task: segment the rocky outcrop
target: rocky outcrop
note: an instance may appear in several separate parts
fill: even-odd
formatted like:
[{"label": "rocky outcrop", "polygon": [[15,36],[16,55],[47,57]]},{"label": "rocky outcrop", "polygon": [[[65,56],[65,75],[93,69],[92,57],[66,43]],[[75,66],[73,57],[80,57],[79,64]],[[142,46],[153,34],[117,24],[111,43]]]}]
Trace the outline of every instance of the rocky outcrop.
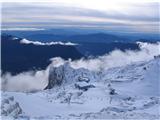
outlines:
[{"label": "rocky outcrop", "polygon": [[78,77],[78,81],[81,82],[83,81],[88,83],[90,80],[88,77],[80,77],[82,76]]},{"label": "rocky outcrop", "polygon": [[90,88],[94,88],[95,86],[89,83],[90,81],[91,80],[87,77],[83,77],[82,76],[78,77],[78,82],[75,83],[75,88],[79,89],[80,90],[86,91]]},{"label": "rocky outcrop", "polygon": [[5,98],[2,100],[1,107],[1,115],[3,116],[7,116],[8,118],[8,116],[16,118],[21,114],[22,114],[22,110],[18,102],[15,101],[13,96]]},{"label": "rocky outcrop", "polygon": [[95,86],[91,84],[82,84],[77,83],[75,84],[75,88],[76,88],[80,90],[86,91],[90,88],[95,88]]},{"label": "rocky outcrop", "polygon": [[48,80],[48,84],[46,88],[44,89],[50,89],[54,87],[55,86],[59,86],[63,83],[74,84],[76,82],[82,82],[89,83],[92,79],[92,81],[96,80],[98,76],[97,75],[96,73],[83,68],[76,69],[72,68],[69,62],[68,62],[64,63],[64,64],[57,67],[53,66],[50,67],[49,75]]},{"label": "rocky outcrop", "polygon": [[65,69],[63,65],[62,65],[58,67],[54,67],[50,68],[48,80],[48,84],[46,88],[44,89],[49,89],[53,88],[53,86],[57,85],[61,85],[63,81],[65,75],[64,70]]}]

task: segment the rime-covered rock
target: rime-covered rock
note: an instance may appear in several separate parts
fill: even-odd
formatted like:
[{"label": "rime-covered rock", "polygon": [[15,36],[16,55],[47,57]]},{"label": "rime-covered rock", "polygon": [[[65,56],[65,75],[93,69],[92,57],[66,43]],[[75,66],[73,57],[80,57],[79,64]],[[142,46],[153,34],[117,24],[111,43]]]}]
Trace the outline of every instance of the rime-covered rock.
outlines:
[{"label": "rime-covered rock", "polygon": [[50,89],[54,86],[57,85],[61,85],[63,80],[65,76],[63,75],[65,75],[64,70],[65,69],[63,65],[62,65],[58,67],[54,67],[50,68],[48,80],[48,84],[46,88],[44,89]]},{"label": "rime-covered rock", "polygon": [[86,91],[90,88],[94,88],[95,86],[91,84],[84,82],[78,82],[76,83],[75,84],[75,88],[79,89],[80,90]]},{"label": "rime-covered rock", "polygon": [[46,88],[44,89],[50,89],[54,87],[55,86],[59,86],[63,83],[66,83],[71,84],[77,82],[81,82],[83,81],[88,83],[90,80],[94,81],[95,79],[96,81],[98,76],[97,73],[93,72],[83,68],[76,69],[72,68],[70,64],[68,63],[70,62],[67,62],[65,63],[64,64],[57,67],[58,66],[54,67],[56,66],[51,66],[49,71],[48,84]]},{"label": "rime-covered rock", "polygon": [[82,82],[83,81],[88,83],[90,80],[88,77],[81,77],[81,75],[78,79],[79,82]]},{"label": "rime-covered rock", "polygon": [[18,102],[15,101],[13,96],[5,98],[2,100],[1,108],[1,112],[2,116],[7,116],[8,118],[8,116],[16,118],[21,114],[22,114],[22,110]]}]

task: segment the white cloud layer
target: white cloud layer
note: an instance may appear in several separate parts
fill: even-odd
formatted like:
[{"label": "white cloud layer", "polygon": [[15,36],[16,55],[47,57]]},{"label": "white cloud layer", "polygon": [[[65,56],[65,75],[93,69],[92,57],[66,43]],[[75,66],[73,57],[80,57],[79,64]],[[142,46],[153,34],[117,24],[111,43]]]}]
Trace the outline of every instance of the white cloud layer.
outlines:
[{"label": "white cloud layer", "polygon": [[60,41],[56,42],[45,42],[45,43],[37,41],[32,41],[25,39],[23,39],[19,42],[23,44],[28,44],[41,45],[49,45],[47,46],[54,45],[59,45],[72,46],[78,45],[78,44],[70,42],[66,42],[66,43]]},{"label": "white cloud layer", "polygon": [[[98,57],[98,58],[86,60],[83,59],[75,61],[69,60],[66,62],[69,62],[73,68],[77,69],[78,68],[85,68],[93,71],[97,71],[104,70],[115,67],[123,66],[134,62],[143,61],[147,61],[153,59],[155,55],[156,56],[160,54],[160,43],[155,44],[143,43],[138,43],[140,46],[141,50],[139,51],[129,51],[123,52],[119,50],[112,51],[112,52],[103,56]],[[66,61],[62,59],[63,58],[52,58],[52,63],[44,70],[40,71],[36,71],[35,73],[32,71],[27,72],[18,74],[18,75],[13,76],[9,74],[9,73],[2,76],[2,88],[3,90],[12,91],[28,91],[43,90],[46,86],[48,82],[49,67],[54,66],[58,67],[59,65],[63,65]]]},{"label": "white cloud layer", "polygon": [[109,69],[109,68],[122,66],[128,64],[130,64],[134,62],[149,60],[153,58],[153,56],[160,54],[160,43],[156,44],[143,43],[139,42],[138,43],[141,49],[140,51],[133,51],[129,50],[125,52],[123,52],[119,50],[115,50],[110,53],[103,56],[98,57],[98,58],[86,60],[83,59],[71,62],[72,67],[76,68],[80,68],[82,67],[91,70],[98,71],[104,69]]},{"label": "white cloud layer", "polygon": [[8,91],[12,91],[29,92],[34,91],[41,90],[47,85],[48,77],[48,69],[47,69],[43,71],[38,71],[34,73],[33,71],[32,71],[21,73],[17,75],[13,76],[9,73],[8,73],[1,77],[2,81],[1,80],[2,85],[1,88],[4,90]]}]

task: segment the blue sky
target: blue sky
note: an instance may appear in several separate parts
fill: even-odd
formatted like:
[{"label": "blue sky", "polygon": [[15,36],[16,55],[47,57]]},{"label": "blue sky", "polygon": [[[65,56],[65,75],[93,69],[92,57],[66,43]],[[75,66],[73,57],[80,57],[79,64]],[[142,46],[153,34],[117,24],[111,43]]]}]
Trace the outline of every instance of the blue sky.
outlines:
[{"label": "blue sky", "polygon": [[102,29],[108,31],[122,32],[147,33],[159,33],[159,5],[158,1],[153,0],[141,0],[141,2],[136,1],[132,2],[121,0],[109,2],[108,0],[52,0],[52,2],[26,2],[20,3],[10,2],[2,4],[2,29],[14,30],[17,29],[25,30],[30,29],[34,30],[38,29],[59,28],[71,28],[98,29]]}]

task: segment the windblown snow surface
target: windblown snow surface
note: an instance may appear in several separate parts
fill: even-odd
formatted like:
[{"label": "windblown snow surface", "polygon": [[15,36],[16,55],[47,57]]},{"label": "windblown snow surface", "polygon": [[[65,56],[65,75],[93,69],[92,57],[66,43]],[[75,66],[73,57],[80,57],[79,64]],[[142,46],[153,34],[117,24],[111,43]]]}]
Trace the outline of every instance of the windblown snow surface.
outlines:
[{"label": "windblown snow surface", "polygon": [[[16,89],[13,91],[5,89],[1,92],[2,96],[1,101],[2,101],[1,110],[2,116],[1,120],[16,119],[26,119],[45,120],[68,119],[87,119],[91,120],[96,119],[117,119],[122,120],[127,119],[142,120],[156,120],[160,119],[160,88],[159,90],[160,82],[160,57],[155,57],[151,56],[150,59],[146,59],[134,61],[127,64],[119,65],[112,67],[111,66],[106,69],[107,66],[104,65],[103,68],[96,70],[91,70],[84,67],[80,67],[76,68],[74,63],[69,61],[65,61],[58,59],[59,64],[55,64],[57,60],[46,69],[49,75],[58,75],[58,78],[62,80],[62,84],[53,86],[51,89],[42,89],[26,92],[19,91]],[[46,73],[43,71],[46,76],[44,77],[47,81]],[[47,84],[45,83],[43,88],[45,88]],[[43,75],[39,75],[43,78]],[[41,77],[35,77],[37,79]],[[54,79],[50,79],[51,81]]]}]

